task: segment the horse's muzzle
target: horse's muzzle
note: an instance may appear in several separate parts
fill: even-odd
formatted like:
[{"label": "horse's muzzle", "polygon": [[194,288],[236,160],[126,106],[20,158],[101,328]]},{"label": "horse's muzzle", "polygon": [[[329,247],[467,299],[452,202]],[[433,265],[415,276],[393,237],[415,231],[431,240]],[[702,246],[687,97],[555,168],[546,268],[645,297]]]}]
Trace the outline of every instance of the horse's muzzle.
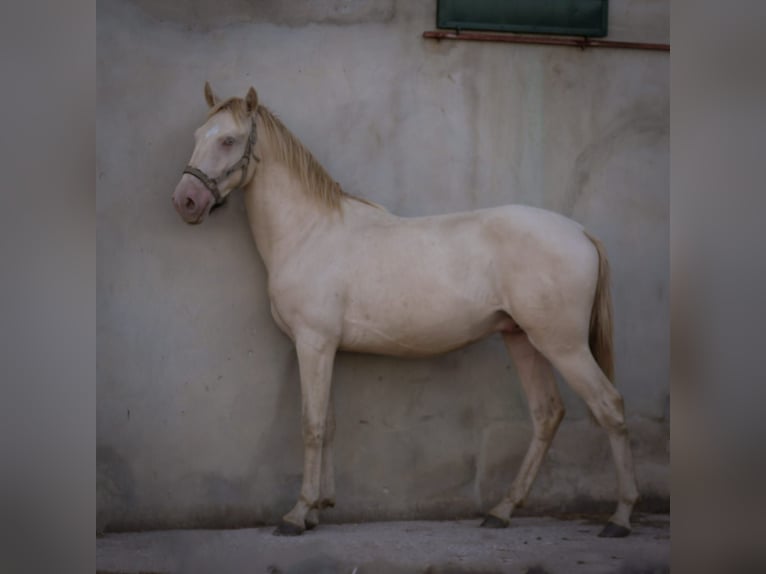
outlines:
[{"label": "horse's muzzle", "polygon": [[201,223],[209,212],[214,202],[213,195],[197,180],[188,174],[184,174],[172,195],[172,199],[175,209],[186,223],[192,224]]}]

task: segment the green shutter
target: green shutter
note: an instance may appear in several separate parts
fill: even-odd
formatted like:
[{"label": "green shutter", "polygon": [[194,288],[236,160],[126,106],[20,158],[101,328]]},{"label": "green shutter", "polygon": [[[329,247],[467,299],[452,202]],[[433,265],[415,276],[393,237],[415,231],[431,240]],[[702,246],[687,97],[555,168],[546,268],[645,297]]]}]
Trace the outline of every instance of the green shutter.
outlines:
[{"label": "green shutter", "polygon": [[607,33],[608,0],[437,0],[437,28],[503,31],[527,33],[604,37]]}]

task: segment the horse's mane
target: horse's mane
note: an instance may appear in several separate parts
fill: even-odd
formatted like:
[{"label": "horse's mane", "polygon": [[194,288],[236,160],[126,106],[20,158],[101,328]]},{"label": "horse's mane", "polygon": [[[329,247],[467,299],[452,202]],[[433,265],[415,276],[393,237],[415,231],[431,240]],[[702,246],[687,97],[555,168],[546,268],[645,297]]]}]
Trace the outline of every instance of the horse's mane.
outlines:
[{"label": "horse's mane", "polygon": [[[258,105],[257,112],[261,119],[262,132],[257,136],[268,138],[271,150],[277,160],[283,162],[290,171],[297,175],[303,185],[304,190],[322,204],[336,210],[340,210],[342,199],[352,199],[380,209],[385,209],[378,204],[345,192],[337,182],[333,180],[323,167],[300,141],[281,121],[276,115],[263,105]],[[209,110],[208,118],[223,110],[229,110],[238,122],[247,120],[248,116],[247,106],[242,98],[233,97],[218,103]]]}]

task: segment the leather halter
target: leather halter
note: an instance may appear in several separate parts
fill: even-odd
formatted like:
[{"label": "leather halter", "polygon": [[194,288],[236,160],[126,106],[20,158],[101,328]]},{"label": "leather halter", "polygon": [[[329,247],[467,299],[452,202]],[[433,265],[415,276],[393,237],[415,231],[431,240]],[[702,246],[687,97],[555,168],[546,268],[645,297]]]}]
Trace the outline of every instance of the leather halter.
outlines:
[{"label": "leather halter", "polygon": [[258,162],[261,160],[254,154],[254,147],[257,140],[256,121],[255,113],[251,120],[251,130],[242,156],[237,162],[227,169],[219,176],[215,178],[211,178],[201,170],[191,165],[187,165],[182,174],[189,174],[200,180],[211,193],[215,199],[214,207],[223,203],[223,198],[218,188],[218,184],[227,179],[230,175],[239,170],[242,172],[240,180],[235,189],[244,186],[251,156]]}]

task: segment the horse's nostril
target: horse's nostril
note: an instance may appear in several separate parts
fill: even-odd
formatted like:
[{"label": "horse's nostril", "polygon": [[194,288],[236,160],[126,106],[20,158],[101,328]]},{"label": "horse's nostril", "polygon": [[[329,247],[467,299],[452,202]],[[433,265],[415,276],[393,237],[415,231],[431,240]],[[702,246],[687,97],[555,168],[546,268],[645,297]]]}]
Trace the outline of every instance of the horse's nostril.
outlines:
[{"label": "horse's nostril", "polygon": [[189,211],[194,210],[195,206],[195,202],[194,201],[191,197],[187,197],[185,203],[185,208]]}]

